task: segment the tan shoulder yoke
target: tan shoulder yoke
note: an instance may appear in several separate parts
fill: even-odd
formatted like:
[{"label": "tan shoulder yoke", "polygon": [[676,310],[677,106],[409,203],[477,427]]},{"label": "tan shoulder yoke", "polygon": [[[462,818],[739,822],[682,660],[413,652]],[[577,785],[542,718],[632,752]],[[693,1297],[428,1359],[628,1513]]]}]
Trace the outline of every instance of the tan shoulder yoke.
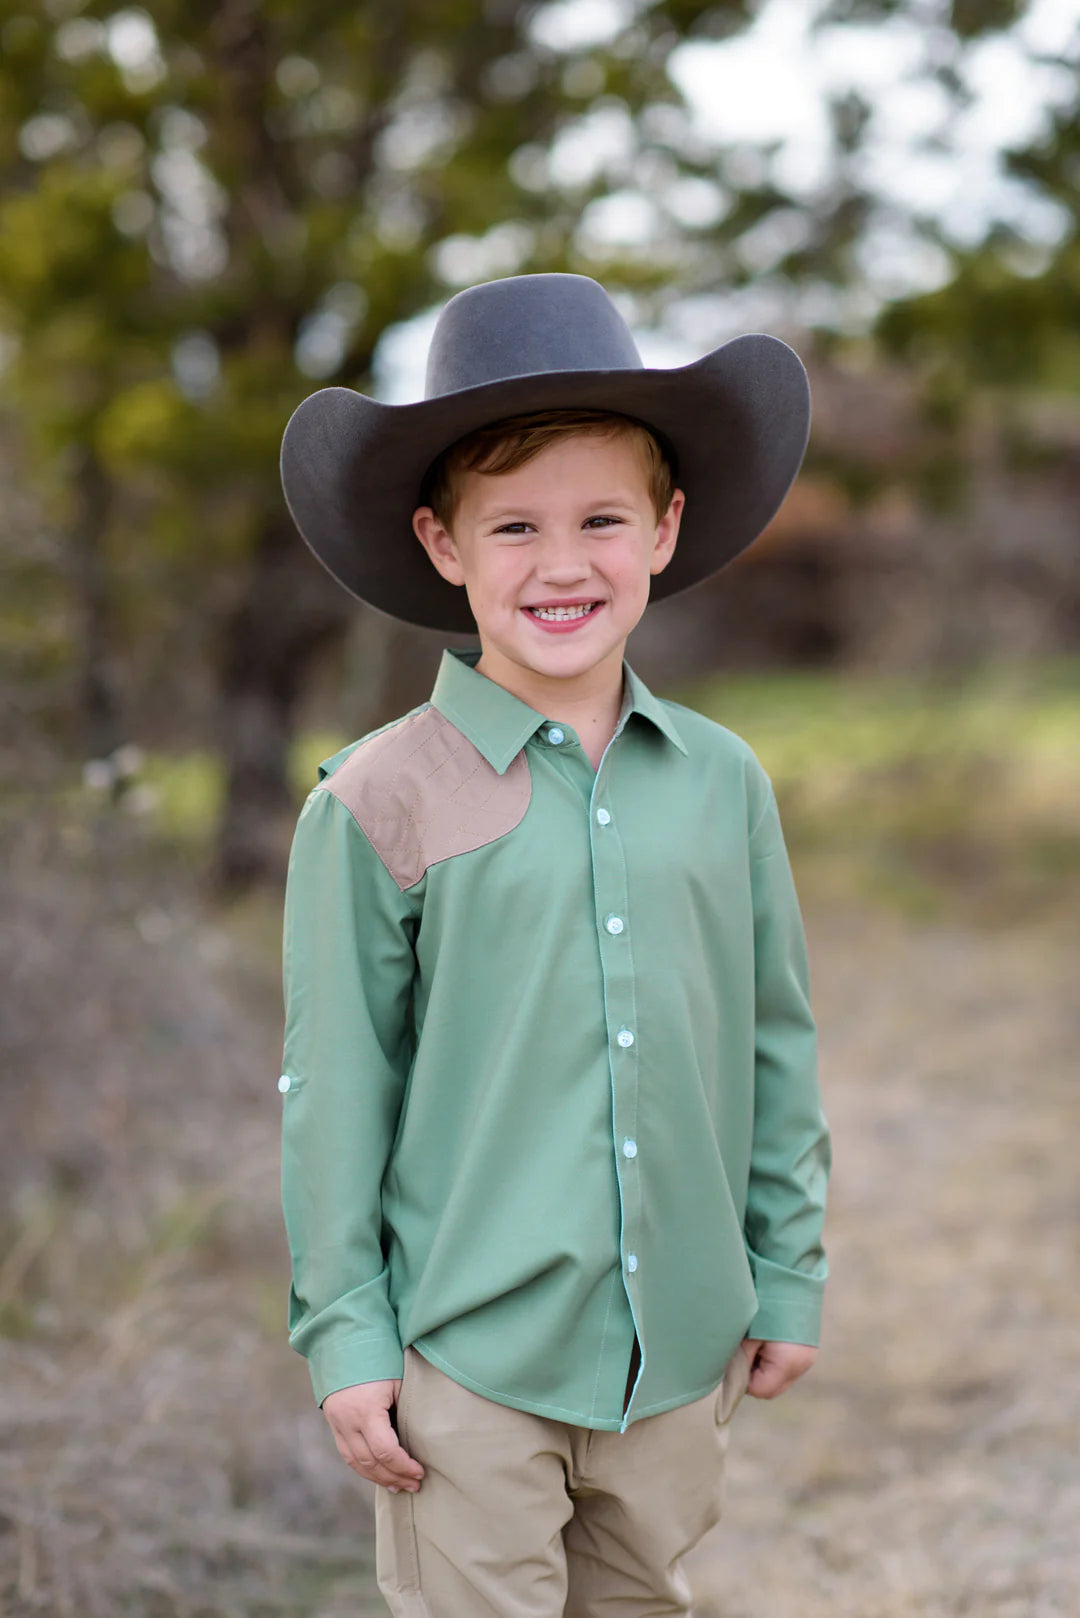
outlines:
[{"label": "tan shoulder yoke", "polygon": [[523,819],[531,797],[531,777],[524,751],[518,754],[501,777],[472,743],[433,706],[427,707],[360,745],[320,787],[336,796],[354,817],[402,891],[417,883],[432,864],[479,848],[511,832]]}]

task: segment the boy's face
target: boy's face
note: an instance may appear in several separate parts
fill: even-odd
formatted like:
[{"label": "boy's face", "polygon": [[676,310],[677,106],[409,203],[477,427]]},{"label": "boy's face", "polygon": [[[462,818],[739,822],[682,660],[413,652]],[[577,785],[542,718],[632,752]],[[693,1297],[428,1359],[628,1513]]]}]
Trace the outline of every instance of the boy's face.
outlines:
[{"label": "boy's face", "polygon": [[517,470],[502,474],[467,472],[450,533],[426,506],[414,512],[413,527],[438,571],[451,583],[465,586],[490,673],[504,660],[538,677],[575,681],[607,662],[621,666],[625,641],[647,606],[651,576],[665,568],[674,549],[685,496],[677,490],[667,513],[657,522],[641,458],[630,438],[585,434],[557,440]]}]

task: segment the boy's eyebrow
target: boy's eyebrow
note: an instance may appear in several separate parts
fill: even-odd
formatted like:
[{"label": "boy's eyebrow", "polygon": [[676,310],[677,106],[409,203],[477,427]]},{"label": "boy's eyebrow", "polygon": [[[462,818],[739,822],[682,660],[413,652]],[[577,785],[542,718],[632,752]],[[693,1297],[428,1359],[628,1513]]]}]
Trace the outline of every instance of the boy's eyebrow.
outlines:
[{"label": "boy's eyebrow", "polygon": [[[512,517],[516,520],[534,517],[536,513],[524,505],[503,508],[481,509],[478,515],[478,520],[482,521],[505,520]],[[633,506],[633,496],[620,495],[597,497],[583,503],[582,509],[592,512],[619,506]]]}]

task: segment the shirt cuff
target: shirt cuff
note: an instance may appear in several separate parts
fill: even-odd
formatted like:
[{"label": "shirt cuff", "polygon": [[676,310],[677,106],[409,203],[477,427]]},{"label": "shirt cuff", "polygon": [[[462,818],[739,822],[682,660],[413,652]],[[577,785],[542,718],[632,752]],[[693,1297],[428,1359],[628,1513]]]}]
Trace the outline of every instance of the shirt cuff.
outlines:
[{"label": "shirt cuff", "polygon": [[817,1346],[820,1342],[825,1276],[789,1269],[752,1254],[752,1264],[758,1301],[758,1309],[745,1333],[746,1337],[766,1341],[782,1341]]},{"label": "shirt cuff", "polygon": [[397,1338],[364,1336],[318,1346],[307,1355],[307,1362],[316,1401],[320,1406],[329,1394],[343,1388],[367,1382],[399,1379],[403,1376],[404,1360],[402,1348]]}]

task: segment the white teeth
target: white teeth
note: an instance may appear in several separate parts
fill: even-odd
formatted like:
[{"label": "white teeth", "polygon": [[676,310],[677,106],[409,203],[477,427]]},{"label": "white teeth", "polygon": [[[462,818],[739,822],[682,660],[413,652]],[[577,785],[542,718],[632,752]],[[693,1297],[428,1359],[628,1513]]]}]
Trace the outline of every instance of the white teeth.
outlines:
[{"label": "white teeth", "polygon": [[543,620],[558,621],[580,618],[589,614],[594,604],[585,604],[577,606],[529,608],[533,615]]}]

